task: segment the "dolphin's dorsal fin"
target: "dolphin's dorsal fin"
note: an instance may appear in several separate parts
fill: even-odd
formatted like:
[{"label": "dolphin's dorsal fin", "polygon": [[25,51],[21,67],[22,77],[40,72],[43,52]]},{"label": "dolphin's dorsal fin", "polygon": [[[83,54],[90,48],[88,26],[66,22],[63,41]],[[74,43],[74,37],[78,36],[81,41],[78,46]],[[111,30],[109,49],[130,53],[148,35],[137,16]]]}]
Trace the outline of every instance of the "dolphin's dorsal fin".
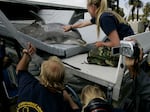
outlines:
[{"label": "dolphin's dorsal fin", "polygon": [[41,22],[44,26],[46,23],[43,18],[38,15],[38,14],[31,10],[29,12],[35,17],[36,21],[37,22]]}]

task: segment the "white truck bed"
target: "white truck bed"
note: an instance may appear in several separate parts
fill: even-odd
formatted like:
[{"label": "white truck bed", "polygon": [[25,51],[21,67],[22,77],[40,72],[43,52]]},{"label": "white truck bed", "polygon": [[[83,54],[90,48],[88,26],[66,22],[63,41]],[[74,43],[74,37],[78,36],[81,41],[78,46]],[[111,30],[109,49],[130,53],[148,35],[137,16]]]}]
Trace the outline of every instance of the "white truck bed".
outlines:
[{"label": "white truck bed", "polygon": [[[122,67],[121,64],[125,65],[124,64],[124,59],[121,55],[119,61],[118,66],[117,68],[113,67],[108,67],[97,65],[87,64],[87,54],[79,54],[81,55],[74,56],[69,58],[63,59],[63,62],[67,64],[65,64],[66,68],[66,72],[68,73],[72,73],[74,75],[82,78],[88,80],[106,87],[112,87],[113,89],[112,99],[116,100],[116,102],[119,98],[120,90],[123,76],[125,67],[126,66]],[[144,33],[143,33],[131,36],[132,37],[134,37],[138,40],[142,47],[145,53],[149,51],[150,51],[150,32],[146,32]]]},{"label": "white truck bed", "polygon": [[68,70],[72,71],[73,75],[75,73],[78,77],[82,77],[83,78],[99,84],[105,86],[110,86],[108,85],[114,86],[115,83],[117,79],[117,75],[116,74],[117,68],[113,67],[108,67],[91,64],[88,64],[86,58],[87,58],[87,54],[79,54],[81,55],[77,55],[63,60],[63,62],[64,62],[77,68],[78,68],[80,69],[76,69],[71,67],[67,65],[66,64],[67,70]]}]

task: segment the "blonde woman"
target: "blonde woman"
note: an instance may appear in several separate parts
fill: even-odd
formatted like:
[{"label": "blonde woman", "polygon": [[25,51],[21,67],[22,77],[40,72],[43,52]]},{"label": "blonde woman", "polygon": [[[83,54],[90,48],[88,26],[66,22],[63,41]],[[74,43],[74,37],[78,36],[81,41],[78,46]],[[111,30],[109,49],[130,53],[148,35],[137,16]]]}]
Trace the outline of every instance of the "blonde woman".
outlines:
[{"label": "blonde woman", "polygon": [[121,40],[125,37],[131,35],[135,34],[134,33],[132,29],[122,17],[118,14],[112,11],[108,11],[107,6],[107,0],[87,0],[87,7],[88,11],[92,17],[91,20],[84,21],[79,23],[76,23],[72,25],[64,26],[64,31],[68,31],[72,29],[73,28],[80,28],[94,24],[98,25],[97,26],[97,34],[99,37],[100,31],[100,27],[101,27],[105,34],[106,34],[110,41],[106,42],[99,41],[94,44],[98,47],[100,47],[104,46],[111,47],[118,46],[120,44],[120,40]]},{"label": "blonde woman", "polygon": [[[111,112],[112,108],[107,102],[105,99],[106,99],[105,93],[97,86],[88,85],[86,86],[82,89],[81,95],[81,99],[83,106],[82,111],[85,112],[101,112],[103,110],[107,110],[102,112],[107,112],[107,111]],[[107,109],[106,107],[107,105]]]},{"label": "blonde woman", "polygon": [[91,100],[95,98],[99,98],[103,100],[106,98],[106,97],[103,91],[97,86],[88,85],[86,86],[82,89],[81,96],[81,102],[82,100],[83,107],[87,106],[87,105]]},{"label": "blonde woman", "polygon": [[109,103],[107,102],[105,94],[101,89],[100,87],[93,85],[95,86],[91,85],[89,85],[85,86],[82,90],[81,95],[81,100],[83,105],[82,112],[125,112],[121,109],[117,108],[113,108],[113,106]]},{"label": "blonde woman", "polygon": [[[32,57],[32,56],[36,51],[35,47],[30,43],[28,44],[28,48],[23,50],[23,55],[17,66],[17,73],[19,85],[18,91],[19,89],[18,98],[17,112],[25,112],[23,111],[32,112],[71,112],[76,109],[78,109],[78,107],[74,102],[68,93],[64,89],[64,83],[65,69],[63,64],[59,58],[55,56],[50,57],[49,59],[44,61],[41,66],[41,70],[39,78],[39,80],[35,79],[28,71],[28,65]],[[70,109],[70,110],[68,109],[69,107]]]}]

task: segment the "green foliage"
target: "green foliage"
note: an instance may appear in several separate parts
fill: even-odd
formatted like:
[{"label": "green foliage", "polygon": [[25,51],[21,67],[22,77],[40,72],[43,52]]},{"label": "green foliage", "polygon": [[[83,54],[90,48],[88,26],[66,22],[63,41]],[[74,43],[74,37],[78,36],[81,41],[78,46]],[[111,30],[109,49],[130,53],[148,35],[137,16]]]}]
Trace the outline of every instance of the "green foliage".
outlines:
[{"label": "green foliage", "polygon": [[146,4],[143,9],[143,12],[146,17],[150,16],[150,2],[146,3]]},{"label": "green foliage", "polygon": [[148,23],[149,19],[148,21],[148,17],[150,16],[150,2],[147,2],[143,9],[143,13],[142,20],[144,23]]},{"label": "green foliage", "polygon": [[139,0],[129,0],[128,3],[129,5],[133,5],[133,7],[139,8],[143,7],[143,2]]},{"label": "green foliage", "polygon": [[129,5],[133,5],[132,10],[132,20],[134,20],[134,12],[136,8],[137,10],[137,21],[139,17],[138,18],[139,14],[139,8],[142,8],[143,6],[143,2],[139,0],[130,0],[128,1]]},{"label": "green foliage", "polygon": [[114,11],[116,12],[123,17],[124,17],[125,14],[124,13],[123,8],[118,7],[120,8],[119,9],[115,8]]}]

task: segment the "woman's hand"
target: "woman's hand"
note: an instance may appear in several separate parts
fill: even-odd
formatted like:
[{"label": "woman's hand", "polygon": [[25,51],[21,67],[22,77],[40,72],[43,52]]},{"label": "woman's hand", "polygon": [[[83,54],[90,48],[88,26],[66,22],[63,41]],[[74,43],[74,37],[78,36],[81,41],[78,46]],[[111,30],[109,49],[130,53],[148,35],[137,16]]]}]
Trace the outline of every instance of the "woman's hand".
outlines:
[{"label": "woman's hand", "polygon": [[67,26],[63,26],[64,31],[66,32],[71,30],[72,29],[72,25],[65,25]]},{"label": "woman's hand", "polygon": [[23,49],[23,53],[28,54],[30,56],[31,56],[36,53],[36,48],[29,42],[26,49]]},{"label": "woman's hand", "polygon": [[32,55],[36,53],[36,49],[29,41],[28,46],[28,51],[29,55]]},{"label": "woman's hand", "polygon": [[95,44],[96,47],[100,47],[104,46],[104,42],[100,41],[97,41]]}]

